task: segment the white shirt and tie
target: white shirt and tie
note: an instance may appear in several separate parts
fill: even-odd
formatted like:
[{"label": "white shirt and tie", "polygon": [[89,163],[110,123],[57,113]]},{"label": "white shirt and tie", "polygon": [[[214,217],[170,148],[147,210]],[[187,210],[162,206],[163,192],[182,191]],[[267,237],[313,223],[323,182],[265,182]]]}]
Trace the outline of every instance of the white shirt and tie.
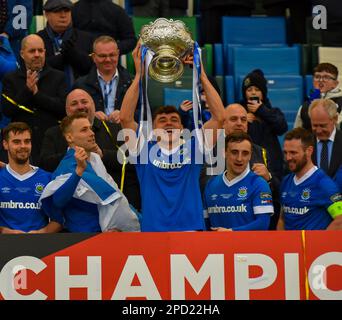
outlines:
[{"label": "white shirt and tie", "polygon": [[97,69],[97,72],[98,78],[104,101],[104,112],[108,117],[115,109],[115,100],[117,88],[119,80],[119,75],[118,70],[117,68],[115,73],[110,81],[105,81]]}]

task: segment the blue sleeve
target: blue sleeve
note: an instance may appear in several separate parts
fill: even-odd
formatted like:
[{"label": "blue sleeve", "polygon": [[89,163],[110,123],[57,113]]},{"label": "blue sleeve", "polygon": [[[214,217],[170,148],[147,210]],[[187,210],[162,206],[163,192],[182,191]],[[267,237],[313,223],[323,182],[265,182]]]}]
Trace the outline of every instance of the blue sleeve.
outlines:
[{"label": "blue sleeve", "polygon": [[269,214],[258,214],[257,216],[256,214],[256,219],[252,222],[248,224],[239,227],[233,228],[231,229],[234,231],[244,231],[263,230],[269,230],[270,216]]},{"label": "blue sleeve", "polygon": [[3,36],[0,36],[0,42],[3,42],[0,46],[0,79],[2,78],[5,73],[16,70],[17,66],[16,58],[11,47],[7,38]]},{"label": "blue sleeve", "polygon": [[68,205],[72,198],[78,184],[81,178],[81,177],[76,174],[76,172],[74,172],[69,178],[53,195],[53,204],[58,208],[63,208]]},{"label": "blue sleeve", "polygon": [[322,205],[323,206],[327,209],[336,202],[341,201],[341,195],[339,189],[337,185],[330,177],[326,176],[324,177],[325,178],[320,180],[320,185],[322,186],[321,190],[321,194],[320,201]]}]

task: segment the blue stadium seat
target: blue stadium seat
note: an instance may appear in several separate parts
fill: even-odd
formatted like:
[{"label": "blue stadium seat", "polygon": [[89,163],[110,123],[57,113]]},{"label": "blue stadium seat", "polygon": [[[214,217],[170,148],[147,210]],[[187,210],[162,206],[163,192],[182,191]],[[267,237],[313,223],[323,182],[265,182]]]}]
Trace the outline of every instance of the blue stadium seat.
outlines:
[{"label": "blue stadium seat", "polygon": [[170,88],[166,87],[168,88],[164,88],[164,105],[172,105],[176,107],[178,109],[180,105],[184,100],[188,100],[192,101],[192,89],[184,89]]},{"label": "blue stadium seat", "polygon": [[235,85],[233,76],[228,76],[225,76],[225,82],[224,80],[225,89],[225,93],[226,103],[227,105],[235,102]]},{"label": "blue stadium seat", "polygon": [[223,76],[225,72],[224,73],[225,68],[224,67],[223,50],[223,46],[221,43],[218,43],[214,44],[214,72],[216,76]]},{"label": "blue stadium seat", "polygon": [[230,44],[264,44],[268,43],[273,44],[286,44],[286,26],[284,17],[222,17],[222,42]]},{"label": "blue stadium seat", "polygon": [[309,96],[310,94],[310,92],[313,88],[313,75],[306,75],[305,78],[305,92],[306,96]]},{"label": "blue stadium seat", "polygon": [[254,69],[262,69],[265,75],[299,75],[301,63],[300,54],[300,49],[297,45],[293,47],[272,47],[274,48],[266,47],[233,47],[233,75],[236,77],[240,75],[245,75]]},{"label": "blue stadium seat", "polygon": [[[294,122],[298,109],[302,105],[303,101],[303,80],[302,76],[298,75],[291,75],[287,76],[277,75],[271,75],[267,76],[266,75],[268,91],[268,96],[270,100],[273,107],[277,107],[281,109],[284,113],[288,122]],[[239,100],[242,99],[241,87],[244,76],[240,76],[238,79]]]},{"label": "blue stadium seat", "polygon": [[232,75],[234,70],[233,65],[233,52],[234,48],[238,47],[243,48],[253,48],[257,47],[264,48],[270,48],[289,47],[285,44],[262,44],[252,45],[232,44],[223,44],[223,55],[224,67],[224,71],[226,75]]}]

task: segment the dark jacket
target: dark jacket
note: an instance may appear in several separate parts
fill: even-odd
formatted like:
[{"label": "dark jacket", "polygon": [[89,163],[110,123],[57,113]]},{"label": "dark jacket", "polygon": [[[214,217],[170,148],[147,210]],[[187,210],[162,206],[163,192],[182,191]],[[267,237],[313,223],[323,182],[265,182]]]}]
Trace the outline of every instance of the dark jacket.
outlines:
[{"label": "dark jacket", "polygon": [[205,1],[200,1],[200,10],[207,9],[223,6],[221,7],[236,6],[241,6],[253,9],[255,5],[254,0],[247,0],[243,1],[239,0],[203,0]]},{"label": "dark jacket", "polygon": [[[95,134],[95,140],[103,152],[103,156],[102,160],[107,170],[119,187],[121,182],[122,166],[117,159],[117,145],[121,145],[122,142],[118,143],[116,138],[121,128],[120,126],[107,122],[106,123],[111,133],[113,138],[111,138],[101,121],[96,118],[95,117],[93,125],[93,130]],[[43,140],[40,156],[40,167],[47,171],[53,172],[57,167],[65,155],[68,145],[58,125],[46,130]],[[140,211],[140,190],[134,166],[130,164],[126,164],[126,169],[124,187],[124,193],[131,204]]]},{"label": "dark jacket", "polygon": [[97,37],[101,35],[108,35],[114,38],[117,42],[121,54],[126,54],[132,51],[136,44],[136,39],[132,21],[123,8],[109,0],[81,0],[74,4],[72,11],[72,18],[74,27],[92,33]]},{"label": "dark jacket", "polygon": [[[336,130],[335,140],[334,140],[332,152],[329,165],[328,172],[327,174],[333,179],[335,175],[339,168],[342,164],[342,133],[340,130]],[[312,157],[314,164],[317,165],[317,143],[315,143],[315,148]]]},{"label": "dark jacket", "polygon": [[[73,74],[75,79],[88,73],[92,66],[93,62],[90,56],[92,52],[92,48],[94,37],[90,34],[86,32],[72,28],[72,30],[69,38],[71,39],[72,45],[68,46],[67,50],[63,50],[59,52],[55,52],[53,41],[49,36],[46,28],[37,33],[43,40],[45,45],[46,51],[46,60],[49,65],[54,68],[64,72],[66,65],[70,65],[73,70]],[[63,42],[69,40],[67,39],[63,40]]]},{"label": "dark jacket", "polygon": [[66,86],[63,73],[47,66],[41,71],[38,83],[38,91],[36,95],[31,92],[26,85],[26,68],[24,67],[13,72],[6,74],[3,80],[3,93],[12,99],[17,103],[26,107],[34,111],[34,115],[15,106],[3,97],[1,97],[1,104],[3,109],[3,113],[13,121],[20,121],[25,122],[32,128],[32,151],[31,155],[32,159],[31,163],[34,165],[38,164],[40,150],[44,133],[49,128],[58,124],[58,121],[62,119],[65,115]]},{"label": "dark jacket", "polygon": [[[248,124],[248,134],[251,136],[253,143],[265,148],[268,152],[273,169],[278,178],[281,179],[283,172],[283,161],[279,161],[284,158],[278,138],[280,136],[287,132],[288,128],[287,122],[283,113],[279,108],[273,108],[268,98],[258,109],[254,115],[259,119]],[[241,103],[247,110],[247,103],[244,99]]]},{"label": "dark jacket", "polygon": [[[172,0],[169,5],[171,9],[172,8],[187,9],[188,5],[188,1],[186,0]],[[139,6],[147,4],[150,1],[148,0],[130,0],[131,7],[132,6]]]},{"label": "dark jacket", "polygon": [[[80,78],[76,81],[74,85],[74,89],[79,88],[84,90],[90,94],[94,101],[95,105],[96,111],[104,111],[104,102],[100,84],[98,80],[96,65],[91,70],[89,74]],[[122,102],[124,96],[127,90],[131,83],[131,77],[128,71],[123,67],[118,65],[119,80],[116,92],[115,103],[115,109],[120,109]]]}]

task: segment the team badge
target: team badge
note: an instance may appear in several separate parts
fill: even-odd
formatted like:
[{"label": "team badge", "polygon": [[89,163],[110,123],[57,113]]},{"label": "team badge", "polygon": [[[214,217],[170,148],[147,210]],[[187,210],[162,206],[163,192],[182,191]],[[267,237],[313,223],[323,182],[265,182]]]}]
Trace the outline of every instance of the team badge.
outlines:
[{"label": "team badge", "polygon": [[35,186],[35,192],[39,194],[41,194],[43,192],[45,185],[41,184],[42,183],[37,183]]},{"label": "team badge", "polygon": [[250,86],[251,82],[250,78],[248,78],[250,77],[246,78],[244,82],[244,86],[246,87]]},{"label": "team badge", "polygon": [[308,200],[310,197],[311,190],[307,188],[308,189],[304,189],[302,193],[301,198],[304,200]]},{"label": "team badge", "polygon": [[238,196],[239,198],[243,198],[247,197],[247,187],[244,186],[239,188]]}]

